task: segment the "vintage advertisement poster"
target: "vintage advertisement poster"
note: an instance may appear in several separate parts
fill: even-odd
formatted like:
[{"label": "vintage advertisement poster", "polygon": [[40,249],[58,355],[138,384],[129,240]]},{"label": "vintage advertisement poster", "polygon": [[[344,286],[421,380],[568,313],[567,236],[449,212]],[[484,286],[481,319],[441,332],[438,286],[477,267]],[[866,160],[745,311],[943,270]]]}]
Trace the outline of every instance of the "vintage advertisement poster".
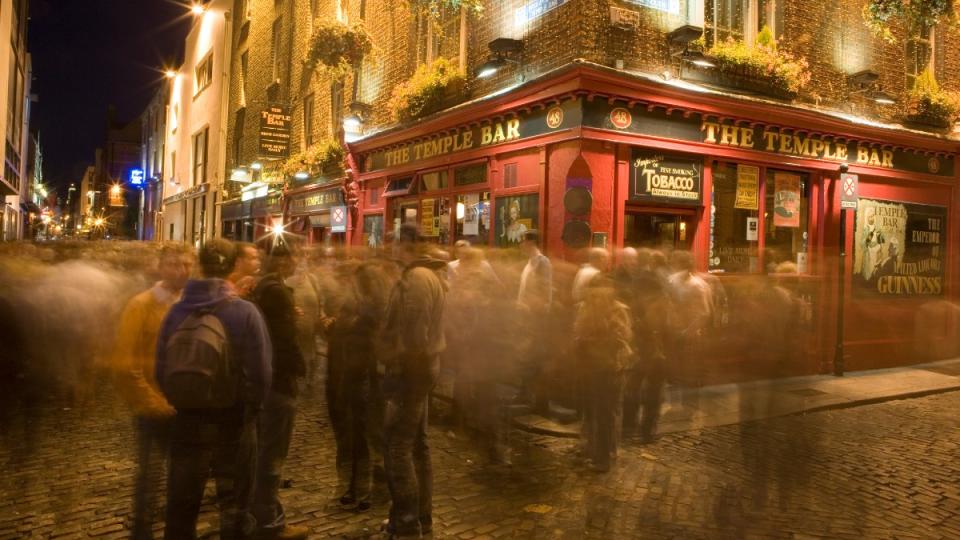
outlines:
[{"label": "vintage advertisement poster", "polygon": [[759,182],[759,167],[744,165],[737,165],[737,180],[736,195],[734,207],[738,209],[753,210],[758,210]]},{"label": "vintage advertisement poster", "polygon": [[534,230],[538,228],[539,196],[535,194],[511,197],[500,197],[496,199],[496,220],[497,229],[495,235],[498,247],[505,247],[516,246],[520,244],[528,230]]},{"label": "vintage advertisement poster", "polygon": [[461,212],[461,207],[458,207],[458,219],[462,217],[463,228],[462,233],[465,236],[475,236],[479,234],[480,216],[481,212],[480,203],[480,193],[473,193],[471,194],[465,194],[461,203],[462,207],[462,215]]},{"label": "vintage advertisement poster", "polygon": [[944,270],[943,265],[946,246],[946,219],[947,211],[945,207],[875,200],[860,198],[856,214],[854,249],[853,284],[854,292],[859,295],[904,296],[939,295],[943,293]]},{"label": "vintage advertisement poster", "polygon": [[796,228],[800,227],[801,175],[783,172],[774,172],[774,194],[773,223],[775,227]]},{"label": "vintage advertisement poster", "polygon": [[435,200],[431,198],[432,199],[424,199],[421,201],[420,222],[420,236],[429,237],[437,236],[438,232],[434,228],[434,208]]}]

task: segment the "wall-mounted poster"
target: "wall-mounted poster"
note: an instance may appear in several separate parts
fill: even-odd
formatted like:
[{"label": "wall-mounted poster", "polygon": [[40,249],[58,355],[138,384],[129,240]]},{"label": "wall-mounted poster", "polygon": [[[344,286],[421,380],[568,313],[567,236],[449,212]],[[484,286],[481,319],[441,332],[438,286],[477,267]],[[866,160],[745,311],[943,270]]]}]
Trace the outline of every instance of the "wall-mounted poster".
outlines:
[{"label": "wall-mounted poster", "polygon": [[800,175],[782,172],[774,172],[774,210],[773,223],[775,227],[796,228],[800,227],[801,179]]},{"label": "wall-mounted poster", "polygon": [[525,233],[529,230],[534,230],[538,228],[539,208],[539,195],[534,194],[510,197],[497,197],[496,202],[496,242],[499,247],[507,247],[520,245]]},{"label": "wall-mounted poster", "polygon": [[943,294],[944,260],[946,245],[946,221],[947,211],[946,207],[874,200],[861,198],[857,204],[854,246],[853,287],[855,293],[862,296],[874,295],[895,296],[938,295]]},{"label": "wall-mounted poster", "polygon": [[372,249],[378,249],[383,247],[384,239],[384,217],[381,215],[368,215],[363,217],[363,235],[364,245]]},{"label": "wall-mounted poster", "polygon": [[434,199],[421,199],[420,226],[420,235],[424,237],[430,237],[437,236],[438,231],[435,231],[434,224]]},{"label": "wall-mounted poster", "polygon": [[736,194],[734,208],[749,210],[758,210],[759,182],[759,167],[744,165],[737,165],[737,175]]}]

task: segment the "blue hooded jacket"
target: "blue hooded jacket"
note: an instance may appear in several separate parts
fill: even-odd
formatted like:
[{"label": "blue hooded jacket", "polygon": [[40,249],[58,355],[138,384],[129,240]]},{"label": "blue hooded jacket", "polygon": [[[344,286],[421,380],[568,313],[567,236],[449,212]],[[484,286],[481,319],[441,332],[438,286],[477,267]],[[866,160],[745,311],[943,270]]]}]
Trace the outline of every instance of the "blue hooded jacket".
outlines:
[{"label": "blue hooded jacket", "polygon": [[186,318],[197,309],[215,306],[226,301],[230,301],[216,312],[227,334],[227,340],[233,360],[243,371],[244,389],[243,398],[246,403],[260,407],[271,385],[272,371],[271,342],[261,314],[255,305],[237,297],[231,286],[222,279],[189,280],[184,289],[182,299],[172,307],[164,320],[158,337],[156,361],[157,380],[163,390],[162,374],[165,370],[166,359],[165,355],[167,342],[171,335]]}]

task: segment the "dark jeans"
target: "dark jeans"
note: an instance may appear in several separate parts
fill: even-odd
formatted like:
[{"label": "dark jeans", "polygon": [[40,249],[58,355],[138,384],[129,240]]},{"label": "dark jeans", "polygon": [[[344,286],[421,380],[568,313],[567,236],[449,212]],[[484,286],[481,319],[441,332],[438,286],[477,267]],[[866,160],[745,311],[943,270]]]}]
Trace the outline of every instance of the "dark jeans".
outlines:
[{"label": "dark jeans", "polygon": [[331,338],[328,349],[325,384],[325,394],[330,424],[334,435],[336,446],[336,466],[338,474],[338,489],[349,482],[351,466],[350,462],[352,437],[350,433],[349,411],[347,394],[345,389],[348,358],[345,344],[341,338]]},{"label": "dark jeans", "polygon": [[292,437],[296,410],[295,398],[276,392],[269,393],[259,414],[257,424],[257,456],[256,477],[253,504],[253,513],[259,529],[266,530],[282,529],[286,523],[284,510],[279,498],[279,490],[282,483],[283,468],[287,458]]},{"label": "dark jeans", "polygon": [[586,441],[585,453],[595,466],[605,470],[609,468],[612,461],[616,457],[619,441],[623,403],[622,399],[624,382],[623,374],[618,371],[596,369],[586,375],[586,387],[584,409],[583,431]]},{"label": "dark jeans", "polygon": [[641,364],[637,366],[628,373],[624,395],[623,429],[627,434],[637,428],[637,416],[640,411],[639,434],[642,438],[652,438],[655,434],[663,400],[663,396],[666,377],[663,362],[659,360],[641,360]]},{"label": "dark jeans", "polygon": [[386,403],[384,423],[385,453],[384,458],[388,485],[392,500],[389,518],[389,528],[392,533],[400,535],[418,535],[432,530],[432,467],[427,438],[427,414],[429,393],[435,383],[438,364],[435,358],[427,361],[413,363],[422,366],[430,366],[429,373],[412,374],[408,373],[389,373],[384,379],[384,396]]},{"label": "dark jeans", "polygon": [[382,427],[383,423],[383,400],[375,374],[375,366],[363,364],[351,367],[346,376],[349,389],[348,408],[350,444],[350,460],[351,472],[347,494],[359,501],[365,501],[369,499],[371,491],[371,461],[380,467],[383,457],[381,452],[383,445]]},{"label": "dark jeans", "polygon": [[256,452],[256,433],[255,416],[241,406],[228,409],[180,410],[173,423],[169,465],[165,540],[191,540],[196,538],[196,524],[206,482],[211,470],[216,481],[217,498],[220,514],[220,539],[247,539],[253,531],[253,519],[249,512]]},{"label": "dark jeans", "polygon": [[137,454],[137,471],[135,479],[134,516],[132,535],[133,540],[148,540],[153,538],[153,526],[158,506],[157,502],[159,489],[164,471],[166,455],[169,448],[172,419],[164,419],[137,417],[135,421]]}]

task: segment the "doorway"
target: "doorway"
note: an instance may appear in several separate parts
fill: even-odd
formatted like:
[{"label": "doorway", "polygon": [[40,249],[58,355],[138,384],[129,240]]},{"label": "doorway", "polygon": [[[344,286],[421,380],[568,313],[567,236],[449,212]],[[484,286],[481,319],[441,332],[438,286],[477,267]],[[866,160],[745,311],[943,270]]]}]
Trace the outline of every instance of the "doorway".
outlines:
[{"label": "doorway", "polygon": [[625,216],[624,247],[644,248],[668,251],[679,249],[686,250],[690,248],[693,232],[693,214],[649,211],[632,211],[628,210]]}]

